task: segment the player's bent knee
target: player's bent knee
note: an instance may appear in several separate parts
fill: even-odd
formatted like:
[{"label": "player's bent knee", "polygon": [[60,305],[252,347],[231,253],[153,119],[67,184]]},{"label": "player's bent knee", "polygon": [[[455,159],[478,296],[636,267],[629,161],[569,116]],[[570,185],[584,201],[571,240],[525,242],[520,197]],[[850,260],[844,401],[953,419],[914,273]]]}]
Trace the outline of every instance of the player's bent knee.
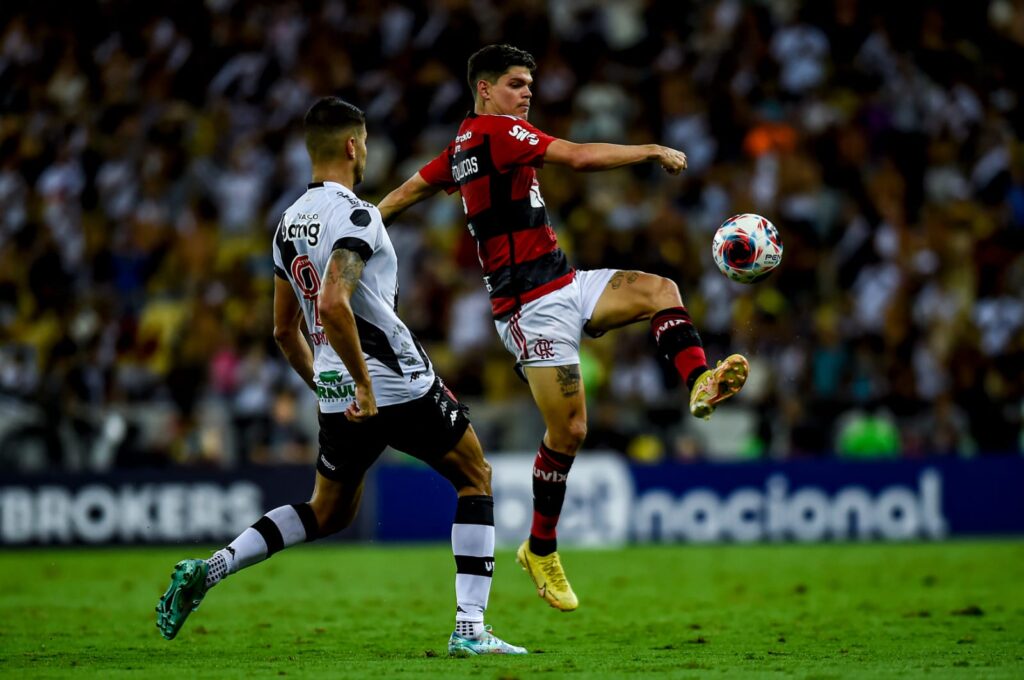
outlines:
[{"label": "player's bent knee", "polygon": [[676,283],[670,279],[662,277],[655,277],[656,279],[650,301],[652,314],[663,309],[681,305],[681,297],[679,289]]},{"label": "player's bent knee", "polygon": [[569,454],[574,454],[578,449],[582,447],[587,435],[587,425],[585,419],[573,419],[557,432],[550,431],[548,436],[553,448],[557,451]]},{"label": "player's bent knee", "polygon": [[492,469],[487,460],[481,459],[473,465],[473,473],[470,478],[475,486],[489,492],[491,486],[492,476]]},{"label": "player's bent knee", "polygon": [[308,503],[315,514],[319,528],[318,537],[324,537],[338,532],[348,527],[354,518],[355,514],[355,508],[347,506],[338,499],[332,499],[326,500],[321,497],[315,497]]},{"label": "player's bent knee", "polygon": [[452,481],[458,492],[462,493],[468,490],[473,494],[490,495],[491,491],[492,469],[490,465],[481,455],[478,459],[470,461],[463,461],[459,466],[458,473]]},{"label": "player's bent knee", "polygon": [[582,445],[586,438],[587,434],[587,425],[585,420],[579,419],[572,422],[569,429],[569,435],[576,443],[577,450]]},{"label": "player's bent knee", "polygon": [[344,509],[336,512],[321,520],[320,525],[319,538],[326,537],[343,530],[350,526],[355,515],[354,509]]}]

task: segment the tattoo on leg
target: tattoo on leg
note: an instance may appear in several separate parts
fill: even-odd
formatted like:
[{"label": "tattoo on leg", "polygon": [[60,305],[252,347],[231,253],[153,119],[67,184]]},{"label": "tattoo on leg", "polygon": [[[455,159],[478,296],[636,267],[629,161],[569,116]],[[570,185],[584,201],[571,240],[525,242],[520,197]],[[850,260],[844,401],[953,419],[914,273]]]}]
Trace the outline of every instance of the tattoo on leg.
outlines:
[{"label": "tattoo on leg", "polygon": [[610,280],[609,284],[612,289],[619,289],[622,283],[624,273],[620,271],[614,274]]},{"label": "tattoo on leg", "polygon": [[580,389],[580,372],[578,364],[570,366],[561,366],[557,367],[557,379],[560,386],[563,397],[571,397],[576,395]]},{"label": "tattoo on leg", "polygon": [[628,274],[626,278],[626,283],[630,284],[634,283],[640,276],[640,272],[633,271]]}]

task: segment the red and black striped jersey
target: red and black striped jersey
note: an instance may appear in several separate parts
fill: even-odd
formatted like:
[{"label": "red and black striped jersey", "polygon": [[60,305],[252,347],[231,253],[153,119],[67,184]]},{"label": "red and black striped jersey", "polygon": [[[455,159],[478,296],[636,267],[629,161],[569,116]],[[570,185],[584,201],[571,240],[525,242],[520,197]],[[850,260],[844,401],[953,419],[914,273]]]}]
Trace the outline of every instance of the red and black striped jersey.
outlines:
[{"label": "red and black striped jersey", "polygon": [[545,150],[554,139],[520,118],[500,115],[478,115],[470,113],[463,122],[453,142],[440,154],[419,171],[425,182],[444,189],[450,194],[460,190],[470,232],[477,242],[478,257],[484,273],[484,281],[490,295],[493,315],[497,318],[506,317],[524,304],[569,284],[575,275],[552,230],[540,191],[535,168],[542,167]]}]

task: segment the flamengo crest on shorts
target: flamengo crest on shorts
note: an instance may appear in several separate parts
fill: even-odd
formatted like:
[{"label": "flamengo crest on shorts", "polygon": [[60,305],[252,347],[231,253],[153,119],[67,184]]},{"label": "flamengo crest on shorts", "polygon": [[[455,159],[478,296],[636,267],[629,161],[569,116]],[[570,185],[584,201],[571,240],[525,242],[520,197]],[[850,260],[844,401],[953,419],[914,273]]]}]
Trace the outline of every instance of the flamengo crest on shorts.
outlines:
[{"label": "flamengo crest on shorts", "polygon": [[608,282],[616,270],[602,269],[598,270],[580,270],[569,284],[524,305],[515,311],[506,319],[495,319],[495,326],[504,345],[519,363],[534,366],[565,366],[579,363],[579,349],[581,336]]}]

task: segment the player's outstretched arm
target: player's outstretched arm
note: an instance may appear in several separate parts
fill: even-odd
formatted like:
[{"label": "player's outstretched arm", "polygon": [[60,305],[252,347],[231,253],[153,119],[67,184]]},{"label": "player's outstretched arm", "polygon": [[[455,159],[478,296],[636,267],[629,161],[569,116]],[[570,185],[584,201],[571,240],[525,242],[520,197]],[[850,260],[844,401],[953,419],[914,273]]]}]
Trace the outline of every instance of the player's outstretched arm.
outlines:
[{"label": "player's outstretched arm", "polygon": [[397,216],[410,207],[432,196],[440,190],[439,186],[432,185],[425,181],[418,171],[400,186],[389,193],[379,204],[378,208],[385,225],[390,225]]},{"label": "player's outstretched arm", "polygon": [[677,174],[687,167],[687,159],[682,151],[655,144],[635,145],[624,145],[604,143],[588,143],[578,144],[561,139],[556,139],[548,146],[544,156],[545,163],[567,166],[578,171],[600,171],[647,162],[658,162],[669,174]]},{"label": "player's outstretched arm", "polygon": [[377,411],[372,385],[361,347],[354,314],[351,307],[351,297],[357,287],[365,264],[361,256],[355,252],[344,248],[334,250],[328,262],[318,302],[320,317],[329,342],[342,360],[355,383],[356,400],[345,412],[347,419],[354,421],[360,421],[375,415]]},{"label": "player's outstretched arm", "polygon": [[300,329],[302,311],[289,282],[275,275],[274,306],[274,339],[291,366],[311,389],[315,390],[313,362],[312,352]]}]

